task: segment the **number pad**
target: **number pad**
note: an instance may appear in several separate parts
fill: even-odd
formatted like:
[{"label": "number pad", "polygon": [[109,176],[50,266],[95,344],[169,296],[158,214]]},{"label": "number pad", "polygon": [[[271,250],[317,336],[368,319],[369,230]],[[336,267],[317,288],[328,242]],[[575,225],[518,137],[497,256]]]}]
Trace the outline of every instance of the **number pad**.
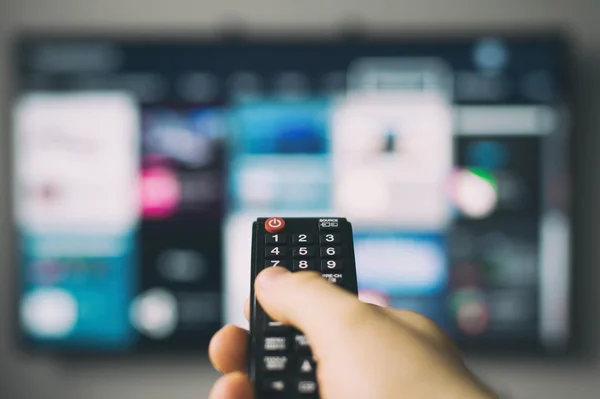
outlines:
[{"label": "number pad", "polygon": [[265,257],[269,259],[278,258],[282,258],[286,256],[286,248],[282,246],[267,246],[265,249]]},{"label": "number pad", "polygon": [[340,244],[340,238],[339,234],[333,233],[329,233],[325,234],[321,234],[320,237],[320,244],[325,245],[334,245]]},{"label": "number pad", "polygon": [[294,260],[293,265],[293,271],[312,270],[316,270],[315,265],[313,260],[310,260],[306,259],[304,260]]},{"label": "number pad", "polygon": [[333,271],[338,271],[343,269],[342,262],[343,261],[339,260],[330,259],[328,260],[321,260],[321,271],[325,273],[327,273]]},{"label": "number pad", "polygon": [[265,237],[265,244],[272,245],[279,245],[286,244],[286,236],[283,234],[266,234]]},{"label": "number pad", "polygon": [[293,257],[296,258],[310,257],[314,257],[315,253],[315,251],[313,247],[298,247],[293,249]]},{"label": "number pad", "polygon": [[341,256],[341,249],[340,247],[336,247],[330,246],[332,247],[321,247],[320,250],[320,256],[326,258],[333,258]]},{"label": "number pad", "polygon": [[300,244],[298,245],[306,244],[304,245],[314,244],[314,238],[312,235],[308,234],[294,234],[292,240],[293,244]]},{"label": "number pad", "polygon": [[[266,224],[257,224],[260,233],[255,236],[258,241],[253,249],[260,255],[264,254],[264,258],[257,257],[253,264],[253,270],[256,270],[255,262],[259,262],[258,267],[284,267],[294,272],[315,271],[330,283],[345,288],[348,283],[355,285],[350,231],[345,231],[346,222],[336,218],[316,219],[313,226],[304,220],[289,218],[281,229]],[[313,355],[311,346],[303,332],[292,326],[274,320],[263,311],[254,317],[254,322],[258,323],[263,332],[255,341],[257,357],[252,368],[259,368],[261,381],[257,381],[258,397],[281,398],[286,397],[313,399],[319,398],[319,384],[315,378],[319,365]]]}]

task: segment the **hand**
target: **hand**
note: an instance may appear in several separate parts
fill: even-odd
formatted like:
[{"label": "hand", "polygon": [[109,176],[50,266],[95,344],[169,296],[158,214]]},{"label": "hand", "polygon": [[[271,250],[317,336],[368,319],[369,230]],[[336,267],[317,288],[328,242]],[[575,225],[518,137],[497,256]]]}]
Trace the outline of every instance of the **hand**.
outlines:
[{"label": "hand", "polygon": [[[430,320],[414,312],[384,308],[360,302],[355,296],[330,283],[314,272],[302,272],[292,273],[282,268],[274,267],[262,271],[257,277],[255,285],[256,296],[264,310],[274,319],[294,326],[305,333],[317,362],[317,377],[322,399],[497,399],[496,395],[480,383],[465,366],[457,349],[442,331]],[[211,341],[209,352],[213,366],[225,374],[214,384],[210,399],[254,399],[252,384],[246,373],[246,350],[248,331],[229,325],[220,330]],[[246,318],[249,317],[248,300],[245,307]]]}]

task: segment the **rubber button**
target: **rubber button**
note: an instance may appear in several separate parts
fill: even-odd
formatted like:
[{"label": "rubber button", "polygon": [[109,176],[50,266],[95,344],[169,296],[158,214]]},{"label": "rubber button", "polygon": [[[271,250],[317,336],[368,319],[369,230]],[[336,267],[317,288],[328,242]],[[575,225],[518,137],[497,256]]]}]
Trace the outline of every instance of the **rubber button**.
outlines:
[{"label": "rubber button", "polygon": [[272,218],[267,219],[265,223],[265,229],[270,233],[275,233],[282,230],[285,226],[285,221],[281,218],[276,217],[272,217]]}]

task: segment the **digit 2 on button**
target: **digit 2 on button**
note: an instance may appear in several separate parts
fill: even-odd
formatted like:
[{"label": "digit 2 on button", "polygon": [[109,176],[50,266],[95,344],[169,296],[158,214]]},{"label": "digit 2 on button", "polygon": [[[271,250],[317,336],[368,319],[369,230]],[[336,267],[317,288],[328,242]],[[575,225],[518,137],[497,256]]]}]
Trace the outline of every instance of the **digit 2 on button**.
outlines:
[{"label": "digit 2 on button", "polygon": [[282,230],[285,226],[285,222],[282,218],[276,217],[272,217],[268,219],[267,219],[265,223],[265,229],[270,233],[276,233]]}]

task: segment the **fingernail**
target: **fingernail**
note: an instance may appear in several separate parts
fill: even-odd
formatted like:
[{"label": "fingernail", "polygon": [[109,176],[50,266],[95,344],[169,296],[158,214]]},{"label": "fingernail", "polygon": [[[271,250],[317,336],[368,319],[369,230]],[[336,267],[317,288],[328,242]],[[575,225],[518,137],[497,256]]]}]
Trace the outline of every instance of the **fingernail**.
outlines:
[{"label": "fingernail", "polygon": [[277,279],[283,275],[290,273],[286,268],[280,267],[269,267],[258,274],[256,279],[256,283],[262,288],[268,288],[276,282]]}]

